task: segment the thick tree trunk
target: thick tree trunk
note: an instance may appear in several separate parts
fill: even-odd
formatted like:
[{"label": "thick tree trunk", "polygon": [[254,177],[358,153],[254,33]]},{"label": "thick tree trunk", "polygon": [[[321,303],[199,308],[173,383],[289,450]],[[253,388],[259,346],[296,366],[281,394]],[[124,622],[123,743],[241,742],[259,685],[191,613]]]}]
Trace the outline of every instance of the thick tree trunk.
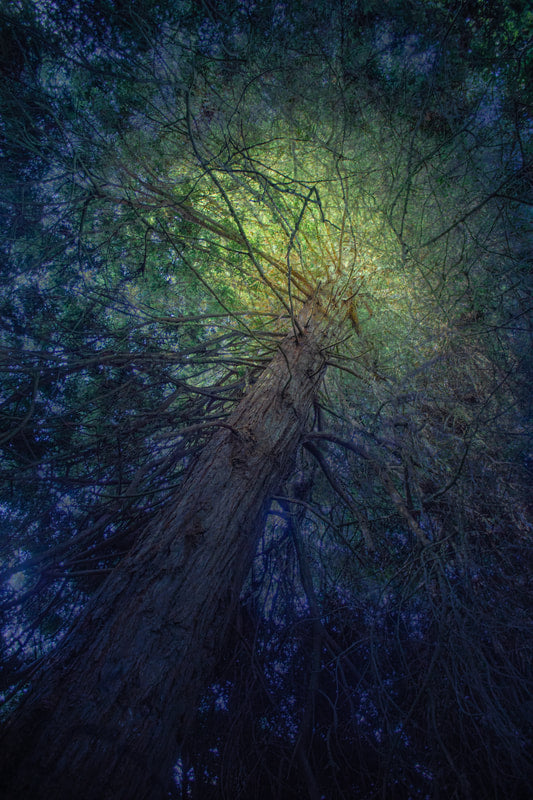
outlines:
[{"label": "thick tree trunk", "polygon": [[170,772],[196,702],[224,642],[232,612],[255,551],[266,502],[289,469],[324,369],[320,328],[309,310],[304,310],[301,336],[287,338],[256,384],[249,391],[228,420],[229,428],[221,428],[204,448],[173,504],[150,528],[129,555],[108,578],[46,670],[36,678],[34,687],[3,734],[2,750],[4,794],[5,798],[41,800],[161,800],[166,794]]}]

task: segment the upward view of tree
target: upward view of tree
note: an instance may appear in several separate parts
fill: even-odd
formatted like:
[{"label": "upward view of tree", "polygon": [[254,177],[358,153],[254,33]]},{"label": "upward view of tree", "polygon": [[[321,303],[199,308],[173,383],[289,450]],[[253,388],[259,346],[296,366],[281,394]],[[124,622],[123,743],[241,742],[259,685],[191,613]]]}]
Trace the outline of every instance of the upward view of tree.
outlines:
[{"label": "upward view of tree", "polygon": [[522,798],[532,782],[531,533],[533,322],[531,311],[532,57],[533,12],[520,2],[389,0],[170,2],[20,2],[0,6],[2,279],[0,290],[1,430],[0,685],[3,721],[0,784],[7,798],[55,799],[266,798]]}]

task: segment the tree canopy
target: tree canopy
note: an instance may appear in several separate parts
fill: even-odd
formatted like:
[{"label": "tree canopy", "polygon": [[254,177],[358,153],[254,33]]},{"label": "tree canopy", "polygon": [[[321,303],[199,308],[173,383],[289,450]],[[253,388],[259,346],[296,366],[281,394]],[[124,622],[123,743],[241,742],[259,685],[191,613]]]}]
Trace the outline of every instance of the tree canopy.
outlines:
[{"label": "tree canopy", "polygon": [[2,276],[0,294],[2,497],[0,680],[6,720],[86,603],[180,486],[202,449],[242,399],[290,332],[298,333],[301,308],[313,298],[331,335],[324,348],[328,369],[289,477],[273,498],[224,654],[196,709],[195,721],[175,768],[175,798],[268,797],[521,797],[531,782],[531,385],[533,376],[531,299],[532,55],[533,12],[520,2],[382,2],[208,2],[21,2],[0,7]]}]

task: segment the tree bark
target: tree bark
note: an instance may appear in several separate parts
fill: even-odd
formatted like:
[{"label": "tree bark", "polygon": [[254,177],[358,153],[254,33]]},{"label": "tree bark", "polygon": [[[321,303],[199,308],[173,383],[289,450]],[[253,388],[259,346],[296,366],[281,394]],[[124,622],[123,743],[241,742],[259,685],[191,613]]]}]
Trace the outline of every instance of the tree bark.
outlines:
[{"label": "tree bark", "polygon": [[242,584],[249,570],[261,530],[266,503],[289,470],[325,367],[321,349],[325,336],[319,317],[307,306],[300,316],[301,333],[285,338],[277,354],[228,419],[227,426],[214,435],[192,467],[174,502],[154,523],[97,592],[68,637],[36,679],[24,702],[6,727],[1,743],[4,798],[38,800],[161,800],[168,790],[171,770],[200,693],[209,681],[210,673],[225,640]]}]

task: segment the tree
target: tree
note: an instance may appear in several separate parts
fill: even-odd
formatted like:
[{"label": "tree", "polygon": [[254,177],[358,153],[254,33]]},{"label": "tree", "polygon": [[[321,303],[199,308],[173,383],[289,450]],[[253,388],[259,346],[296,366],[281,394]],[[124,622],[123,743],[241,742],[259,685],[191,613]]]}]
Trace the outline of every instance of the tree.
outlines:
[{"label": "tree", "polygon": [[[25,223],[10,219],[4,311],[6,497],[2,510],[14,532],[6,546],[4,596],[5,685],[11,689],[3,753],[5,780],[12,797],[259,796],[258,786],[269,786],[266,796],[409,796],[517,796],[529,782],[527,568],[530,534],[526,488],[530,325],[526,243],[530,142],[528,106],[517,104],[523,82],[523,26],[508,24],[503,46],[494,27],[474,10],[440,3],[363,11],[357,6],[266,5],[180,7],[178,17],[162,9],[160,31],[131,12],[128,25],[107,27],[96,3],[64,18],[61,4],[38,17],[9,16],[18,48],[23,31],[33,56],[15,62],[10,80],[24,85],[22,127],[5,133],[15,169],[4,191],[17,199]],[[451,70],[471,51],[472,29],[484,36],[460,81]],[[69,19],[68,48],[53,47],[59,19]],[[4,88],[10,121],[14,86]],[[81,22],[93,31],[90,43],[80,37]]]}]

